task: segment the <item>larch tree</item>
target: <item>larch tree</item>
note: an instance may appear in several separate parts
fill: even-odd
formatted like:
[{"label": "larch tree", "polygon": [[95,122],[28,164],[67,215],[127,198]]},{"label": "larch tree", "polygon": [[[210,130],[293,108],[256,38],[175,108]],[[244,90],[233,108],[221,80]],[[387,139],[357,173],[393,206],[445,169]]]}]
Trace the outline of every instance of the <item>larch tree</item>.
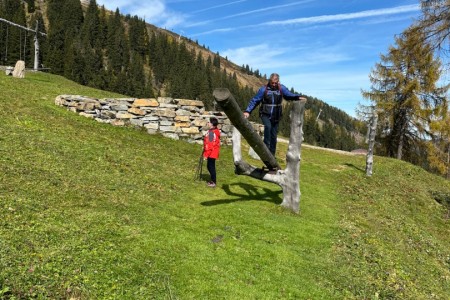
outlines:
[{"label": "larch tree", "polygon": [[446,105],[446,95],[448,88],[438,86],[439,81],[442,71],[440,60],[435,58],[432,47],[424,41],[423,32],[415,28],[409,28],[403,34],[396,38],[396,45],[390,47],[387,55],[381,55],[381,62],[377,64],[369,76],[372,84],[370,91],[362,91],[363,97],[370,99],[378,112],[379,124],[383,125],[381,140],[384,146],[386,155],[413,162],[420,156],[422,141],[430,136],[430,123],[438,114],[442,113],[442,107]]},{"label": "larch tree", "polygon": [[450,0],[422,0],[421,4],[423,15],[416,25],[417,29],[423,32],[423,37],[432,47],[434,49],[440,50],[445,55],[450,55]]},{"label": "larch tree", "polygon": [[[448,59],[450,52],[450,0],[422,0],[421,3],[423,15],[421,19],[417,22],[416,26],[419,30],[423,31],[425,40],[432,45],[433,49],[436,49],[443,59],[447,58],[446,69],[448,72],[450,68],[450,63]],[[431,139],[426,142],[428,162],[431,168],[438,173],[450,180],[450,143],[449,139],[450,135],[450,112],[444,107],[441,112],[441,116],[435,119],[430,125],[430,129],[433,135]]]}]

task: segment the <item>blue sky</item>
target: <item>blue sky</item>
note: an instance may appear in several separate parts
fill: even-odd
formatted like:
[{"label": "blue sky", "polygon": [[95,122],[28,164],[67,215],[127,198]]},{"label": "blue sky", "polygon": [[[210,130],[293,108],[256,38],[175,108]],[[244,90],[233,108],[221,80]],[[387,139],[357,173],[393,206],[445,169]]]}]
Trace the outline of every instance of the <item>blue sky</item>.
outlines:
[{"label": "blue sky", "polygon": [[261,74],[279,73],[281,82],[289,88],[293,87],[297,91],[317,98],[354,116],[358,103],[365,105],[370,103],[361,97],[361,89],[370,89],[369,73],[374,66],[380,59],[380,54],[386,54],[389,46],[394,44],[394,38],[414,22],[420,15],[419,0],[280,0],[276,1],[250,0],[97,0],[97,3],[111,10],[118,8],[122,14],[138,15],[149,23],[172,31],[192,39],[225,57],[239,65],[247,64],[254,70],[258,69]]}]

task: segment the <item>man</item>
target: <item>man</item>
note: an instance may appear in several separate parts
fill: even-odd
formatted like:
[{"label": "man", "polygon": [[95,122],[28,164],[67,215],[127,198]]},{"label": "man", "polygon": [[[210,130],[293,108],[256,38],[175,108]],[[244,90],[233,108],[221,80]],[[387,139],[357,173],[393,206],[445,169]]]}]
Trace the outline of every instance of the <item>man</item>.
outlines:
[{"label": "man", "polygon": [[244,112],[244,117],[248,118],[251,112],[260,104],[261,104],[259,112],[264,128],[264,142],[272,154],[275,156],[277,141],[278,126],[282,115],[282,99],[291,100],[307,100],[303,95],[290,92],[286,87],[279,82],[279,75],[275,73],[271,74],[267,85],[262,86],[254,97],[250,101],[248,106]]}]

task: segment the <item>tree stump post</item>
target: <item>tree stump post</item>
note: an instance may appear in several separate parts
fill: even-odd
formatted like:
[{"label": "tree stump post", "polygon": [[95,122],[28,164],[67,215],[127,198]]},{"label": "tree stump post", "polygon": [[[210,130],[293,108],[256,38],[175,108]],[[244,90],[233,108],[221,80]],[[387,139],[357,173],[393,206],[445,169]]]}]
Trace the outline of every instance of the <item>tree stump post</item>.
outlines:
[{"label": "tree stump post", "polygon": [[377,125],[378,116],[376,112],[374,111],[370,122],[369,135],[368,148],[368,152],[366,158],[366,175],[370,177],[371,175],[372,177],[373,169],[373,153],[375,142],[376,131]]},{"label": "tree stump post", "polygon": [[[303,136],[302,128],[304,120],[304,113],[306,100],[298,101],[294,101],[290,112],[291,124],[291,129],[287,154],[286,155],[286,169],[282,170],[277,163],[275,158],[267,148],[248,120],[244,117],[242,112],[229,90],[224,88],[214,89],[213,94],[218,104],[223,110],[234,126],[232,139],[233,151],[233,156],[235,167],[235,173],[238,175],[246,175],[261,180],[274,183],[280,186],[283,192],[283,199],[281,206],[289,209],[298,214],[300,210],[300,169],[302,134]],[[274,174],[271,174],[266,170],[251,165],[242,159],[241,144],[241,133],[269,169],[275,167],[279,170]]]}]

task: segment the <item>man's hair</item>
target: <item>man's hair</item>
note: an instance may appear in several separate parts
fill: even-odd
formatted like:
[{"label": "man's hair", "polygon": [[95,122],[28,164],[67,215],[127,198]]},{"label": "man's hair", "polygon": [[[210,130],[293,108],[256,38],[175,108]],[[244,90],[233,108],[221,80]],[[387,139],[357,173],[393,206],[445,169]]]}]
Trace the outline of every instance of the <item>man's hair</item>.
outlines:
[{"label": "man's hair", "polygon": [[269,80],[271,80],[276,77],[279,81],[280,77],[279,74],[275,73],[272,73],[269,78]]},{"label": "man's hair", "polygon": [[217,118],[211,117],[210,119],[210,123],[215,127],[219,126],[218,125],[218,122]]}]

